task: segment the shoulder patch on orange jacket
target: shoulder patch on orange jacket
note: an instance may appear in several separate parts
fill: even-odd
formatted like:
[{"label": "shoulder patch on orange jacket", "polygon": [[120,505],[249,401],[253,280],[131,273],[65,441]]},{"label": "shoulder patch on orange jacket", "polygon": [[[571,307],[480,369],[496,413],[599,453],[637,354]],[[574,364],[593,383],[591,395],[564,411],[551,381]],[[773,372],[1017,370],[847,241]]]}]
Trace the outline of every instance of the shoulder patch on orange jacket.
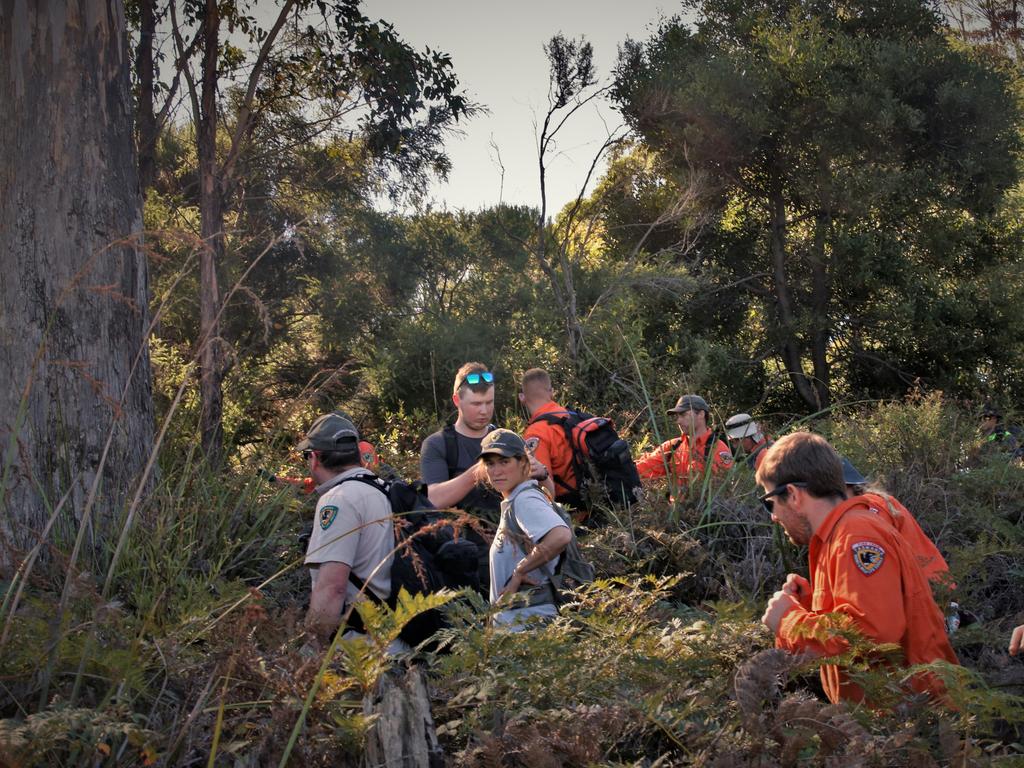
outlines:
[{"label": "shoulder patch on orange jacket", "polygon": [[852,553],[855,564],[860,571],[866,575],[870,575],[874,573],[882,566],[885,556],[885,551],[882,546],[874,542],[867,541],[863,541],[852,544]]}]

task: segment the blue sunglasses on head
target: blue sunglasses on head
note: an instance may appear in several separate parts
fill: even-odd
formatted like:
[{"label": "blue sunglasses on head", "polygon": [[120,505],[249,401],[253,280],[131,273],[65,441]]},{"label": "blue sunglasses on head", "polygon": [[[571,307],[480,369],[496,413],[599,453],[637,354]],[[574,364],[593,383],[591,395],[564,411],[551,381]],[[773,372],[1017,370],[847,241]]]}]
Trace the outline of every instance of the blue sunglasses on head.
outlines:
[{"label": "blue sunglasses on head", "polygon": [[460,386],[468,384],[469,385],[477,385],[483,382],[491,385],[495,380],[493,372],[487,371],[483,371],[481,372],[471,372],[464,377]]}]

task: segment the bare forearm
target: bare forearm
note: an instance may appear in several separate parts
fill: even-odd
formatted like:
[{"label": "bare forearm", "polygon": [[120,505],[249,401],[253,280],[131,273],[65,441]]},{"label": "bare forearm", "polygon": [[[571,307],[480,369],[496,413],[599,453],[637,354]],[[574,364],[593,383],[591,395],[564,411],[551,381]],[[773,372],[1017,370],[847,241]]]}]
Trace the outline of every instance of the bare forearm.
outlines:
[{"label": "bare forearm", "polygon": [[457,505],[472,491],[476,484],[476,476],[472,467],[461,474],[450,480],[428,486],[428,496],[432,504],[439,509],[449,508]]}]

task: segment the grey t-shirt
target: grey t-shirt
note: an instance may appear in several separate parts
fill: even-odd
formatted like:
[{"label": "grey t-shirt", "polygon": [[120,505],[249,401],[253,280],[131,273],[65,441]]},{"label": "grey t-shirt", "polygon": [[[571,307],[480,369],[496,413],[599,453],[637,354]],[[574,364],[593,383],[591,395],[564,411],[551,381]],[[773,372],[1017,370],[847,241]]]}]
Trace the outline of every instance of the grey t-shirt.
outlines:
[{"label": "grey t-shirt", "polygon": [[456,431],[457,459],[454,475],[449,476],[446,445],[444,431],[440,430],[428,436],[423,442],[421,448],[421,477],[426,484],[431,485],[444,482],[461,473],[476,463],[480,454],[482,438],[468,437]]},{"label": "grey t-shirt", "polygon": [[[490,547],[490,599],[492,603],[496,602],[501,591],[510,579],[515,568],[521,559],[526,556],[527,542],[518,541],[508,529],[508,518],[514,509],[516,521],[531,543],[536,544],[552,529],[559,526],[567,527],[564,521],[538,486],[536,480],[527,480],[516,487],[507,500],[501,501],[501,518],[497,533]],[[545,583],[555,571],[558,561],[557,557],[527,574],[540,584]]]}]

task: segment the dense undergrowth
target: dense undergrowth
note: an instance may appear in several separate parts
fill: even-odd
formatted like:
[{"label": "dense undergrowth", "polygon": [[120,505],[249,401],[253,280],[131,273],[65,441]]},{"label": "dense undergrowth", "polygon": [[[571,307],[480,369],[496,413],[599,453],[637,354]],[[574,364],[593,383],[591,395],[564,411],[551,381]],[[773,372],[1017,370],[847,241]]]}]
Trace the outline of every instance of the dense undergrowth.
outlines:
[{"label": "dense undergrowth", "polygon": [[[980,619],[953,636],[963,668],[941,668],[956,706],[948,712],[898,695],[901,672],[868,671],[854,648],[847,659],[875,700],[890,705],[877,710],[828,705],[819,694],[814,663],[774,652],[770,635],[757,621],[766,600],[790,570],[805,571],[805,554],[784,542],[759,508],[750,471],[740,464],[727,476],[690,489],[673,505],[655,488],[645,502],[581,538],[601,577],[555,622],[520,636],[497,632],[487,624],[487,608],[478,598],[452,601],[444,653],[426,656],[439,735],[451,764],[461,766],[664,765],[1009,765],[1024,762],[1024,663],[1005,653],[1010,628],[1024,619],[1024,469],[999,456],[974,455],[974,421],[936,396],[839,412],[819,424],[845,455],[909,506],[946,556],[958,586],[954,598]],[[402,618],[378,613],[367,617],[376,634],[371,645],[338,643],[328,663],[310,647],[301,629],[308,584],[300,535],[311,520],[311,498],[267,484],[249,470],[227,477],[211,477],[186,459],[168,464],[111,570],[114,542],[85,566],[67,569],[69,553],[55,544],[27,571],[0,586],[0,765],[358,765],[366,731],[373,725],[363,701],[387,665],[381,652]],[[398,418],[377,433],[384,457],[408,470],[414,443]]]}]

